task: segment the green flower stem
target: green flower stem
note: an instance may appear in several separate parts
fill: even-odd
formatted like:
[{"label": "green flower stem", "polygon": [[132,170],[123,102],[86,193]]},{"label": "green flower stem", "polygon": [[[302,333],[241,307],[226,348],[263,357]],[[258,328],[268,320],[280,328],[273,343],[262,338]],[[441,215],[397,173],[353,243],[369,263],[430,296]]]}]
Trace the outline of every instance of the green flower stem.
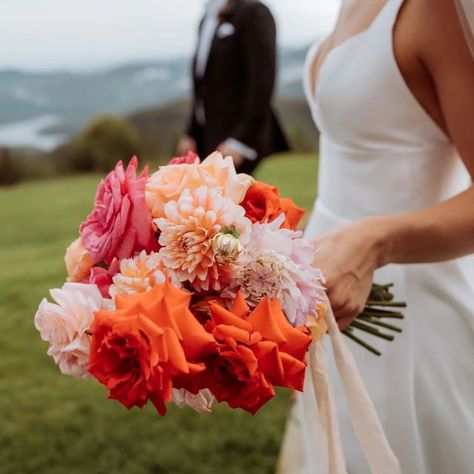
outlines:
[{"label": "green flower stem", "polygon": [[351,326],[357,329],[364,331],[373,335],[389,341],[393,341],[394,340],[394,336],[383,333],[378,330],[377,329],[370,326],[368,324],[362,323],[356,320],[352,321]]},{"label": "green flower stem", "polygon": [[374,301],[370,300],[365,304],[368,306],[376,306],[389,307],[406,308],[407,304],[404,302],[383,301]]},{"label": "green flower stem", "polygon": [[388,310],[383,310],[375,308],[366,308],[361,314],[361,315],[370,317],[383,318],[389,318],[404,319],[404,315],[401,313]]},{"label": "green flower stem", "polygon": [[379,321],[369,317],[360,316],[356,319],[359,319],[365,322],[391,330],[400,333],[402,332],[402,329],[396,326],[386,323]]},{"label": "green flower stem", "polygon": [[343,330],[343,334],[358,344],[372,353],[380,357],[381,353],[381,352],[356,336],[351,332],[350,328]]}]

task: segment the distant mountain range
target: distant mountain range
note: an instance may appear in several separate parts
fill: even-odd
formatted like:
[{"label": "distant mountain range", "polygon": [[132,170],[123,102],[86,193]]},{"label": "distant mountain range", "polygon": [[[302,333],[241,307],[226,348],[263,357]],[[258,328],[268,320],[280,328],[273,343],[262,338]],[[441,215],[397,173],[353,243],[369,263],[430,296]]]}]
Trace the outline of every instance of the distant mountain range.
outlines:
[{"label": "distant mountain range", "polygon": [[[178,58],[172,59],[125,65],[107,70],[83,73],[62,72],[40,73],[33,73],[10,70],[0,71],[0,145],[19,146],[31,146],[41,148],[51,148],[57,143],[82,129],[94,116],[107,113],[128,115],[138,111],[181,101],[190,96],[190,58]],[[281,49],[279,56],[278,98],[303,100],[301,80],[303,65],[307,49],[301,49]]]}]

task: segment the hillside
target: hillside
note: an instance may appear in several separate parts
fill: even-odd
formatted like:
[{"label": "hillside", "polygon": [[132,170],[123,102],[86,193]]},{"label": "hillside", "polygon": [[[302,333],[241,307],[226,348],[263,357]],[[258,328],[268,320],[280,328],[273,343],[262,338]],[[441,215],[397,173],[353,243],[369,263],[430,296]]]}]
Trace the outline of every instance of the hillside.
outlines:
[{"label": "hillside", "polygon": [[[11,70],[0,70],[0,145],[13,146],[31,146],[47,150],[51,149],[72,134],[78,132],[94,117],[100,114],[112,114],[125,115],[144,108],[162,106],[168,103],[188,99],[190,92],[190,57],[179,58],[124,65],[110,69],[84,72],[64,72],[34,73]],[[281,49],[279,56],[279,84],[277,97],[302,100],[301,72],[307,48],[300,49]]]}]

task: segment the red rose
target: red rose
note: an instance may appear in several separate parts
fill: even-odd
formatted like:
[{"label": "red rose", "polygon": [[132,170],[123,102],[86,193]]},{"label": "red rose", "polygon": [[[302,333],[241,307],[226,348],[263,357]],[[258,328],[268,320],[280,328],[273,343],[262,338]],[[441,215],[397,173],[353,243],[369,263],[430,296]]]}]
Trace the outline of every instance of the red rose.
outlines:
[{"label": "red rose", "polygon": [[216,350],[217,345],[212,335],[206,332],[189,310],[190,294],[177,288],[168,282],[145,293],[129,296],[118,295],[115,300],[116,311],[98,311],[91,328],[92,336],[88,371],[109,389],[109,398],[118,400],[128,408],[135,406],[142,407],[150,400],[162,416],[166,411],[166,403],[172,400],[172,391],[175,379],[185,379],[194,376],[206,368],[200,361]]},{"label": "red rose", "polygon": [[241,408],[254,414],[275,394],[274,386],[287,387],[302,391],[306,366],[305,355],[312,340],[306,329],[292,327],[285,318],[277,299],[271,302],[266,298],[251,313],[240,292],[231,311],[227,310],[218,304],[211,304],[211,320],[206,325],[206,329],[212,334],[219,345],[218,352],[210,356],[206,361],[206,372],[201,376],[218,401],[225,401],[233,408]]},{"label": "red rose", "polygon": [[244,199],[240,205],[246,210],[246,216],[253,222],[271,222],[278,218],[283,213],[286,218],[282,227],[294,230],[296,229],[304,214],[304,210],[300,208],[290,199],[281,199],[277,188],[261,182],[255,182],[248,190]]}]

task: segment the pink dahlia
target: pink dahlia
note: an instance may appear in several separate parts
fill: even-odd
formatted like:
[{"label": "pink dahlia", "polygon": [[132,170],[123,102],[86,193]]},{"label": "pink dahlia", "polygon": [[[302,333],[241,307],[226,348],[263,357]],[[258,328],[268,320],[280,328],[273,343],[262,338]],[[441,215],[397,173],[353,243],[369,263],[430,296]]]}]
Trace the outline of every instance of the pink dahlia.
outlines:
[{"label": "pink dahlia", "polygon": [[273,299],[278,298],[282,308],[289,322],[295,326],[301,326],[305,324],[308,316],[317,314],[317,305],[326,299],[322,284],[323,276],[320,271],[312,265],[315,250],[312,244],[302,237],[302,233],[280,228],[285,219],[284,214],[273,222],[261,224],[257,223],[252,225],[251,237],[249,241],[235,266],[235,273],[231,288],[225,291],[221,296],[233,300],[239,289],[249,305],[254,308],[266,297]]},{"label": "pink dahlia", "polygon": [[152,228],[151,215],[145,201],[145,187],[148,177],[147,167],[137,178],[138,159],[134,156],[125,171],[122,162],[118,163],[115,168],[99,185],[95,199],[94,209],[85,222],[81,224],[80,230],[82,242],[87,250],[92,253],[95,263],[102,262],[109,264],[116,257],[120,259],[131,257],[135,252],[158,250],[157,242]]},{"label": "pink dahlia", "polygon": [[168,202],[164,208],[164,217],[153,220],[160,233],[159,242],[162,247],[159,252],[165,266],[175,277],[179,282],[189,282],[197,291],[206,290],[214,290],[218,292],[221,288],[219,266],[215,253],[212,239],[226,227],[234,227],[242,243],[247,243],[251,225],[250,221],[244,216],[245,212],[243,208],[237,205],[233,201],[222,196],[218,189],[212,189],[202,186],[193,191],[188,189],[184,190],[178,200]]}]

